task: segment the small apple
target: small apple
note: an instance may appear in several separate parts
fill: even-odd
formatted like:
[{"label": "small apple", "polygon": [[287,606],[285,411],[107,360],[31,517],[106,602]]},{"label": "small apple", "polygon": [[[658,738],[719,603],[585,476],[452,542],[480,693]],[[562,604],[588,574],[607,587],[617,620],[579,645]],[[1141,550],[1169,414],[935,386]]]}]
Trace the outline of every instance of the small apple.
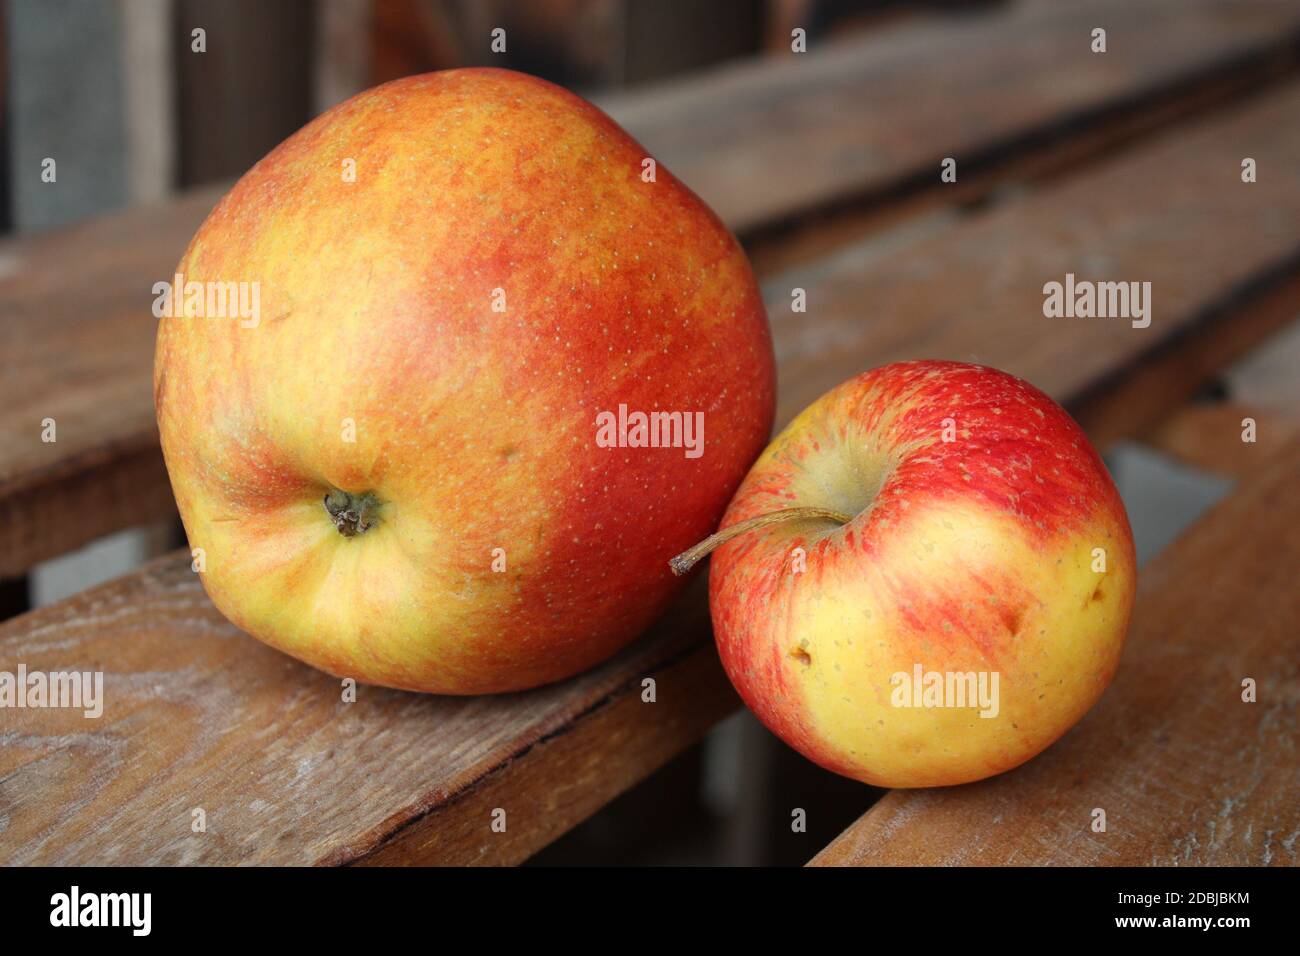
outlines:
[{"label": "small apple", "polygon": [[1049,397],[1018,378],[991,368],[953,362],[917,361],[887,365],[840,384],[800,414],[765,450],[733,498],[719,533],[673,561],[679,574],[715,547],[710,577],[711,614],[722,663],[741,696],[767,727],[806,757],[833,771],[882,787],[940,786],[977,780],[1011,769],[1036,755],[1066,732],[1098,699],[1116,671],[1134,598],[1137,564],[1125,509],[1103,463],[1078,425]]},{"label": "small apple", "polygon": [[267,643],[333,674],[397,688],[452,694],[512,691],[555,681],[590,667],[628,643],[664,608],[678,584],[661,559],[706,535],[771,433],[775,368],[764,308],[750,266],[733,236],[706,206],[599,110],[564,89],[518,73],[470,68],[407,78],[365,92],[319,117],[259,161],[214,208],[177,267],[173,291],[159,293],[154,391],[161,441],[177,502],[208,595],[229,620]]}]

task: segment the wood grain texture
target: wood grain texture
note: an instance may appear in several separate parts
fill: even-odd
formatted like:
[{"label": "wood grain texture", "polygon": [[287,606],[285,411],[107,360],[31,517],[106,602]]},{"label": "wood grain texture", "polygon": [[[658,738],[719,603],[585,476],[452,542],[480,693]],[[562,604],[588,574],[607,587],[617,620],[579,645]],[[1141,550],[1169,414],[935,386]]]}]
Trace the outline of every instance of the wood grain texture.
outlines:
[{"label": "wood grain texture", "polygon": [[[1119,0],[1025,11],[1011,4],[1006,11],[954,21],[934,17],[875,38],[773,62],[746,65],[606,102],[613,115],[709,202],[749,244],[767,243],[759,265],[819,254],[861,235],[862,221],[828,222],[825,214],[867,197],[876,209],[917,208],[904,199],[921,181],[934,186],[939,157],[960,156],[962,174],[946,201],[969,201],[996,185],[995,169],[1030,175],[1036,152],[1052,149],[1051,169],[1086,139],[1085,155],[1092,158],[1110,130],[1150,131],[1142,115],[1166,116],[1171,96],[1186,95],[1293,65],[1300,40],[1300,7],[1252,0],[1227,5],[1211,0],[1130,5]],[[47,235],[0,243],[0,357],[0,575],[10,575],[115,530],[171,516],[172,507],[158,452],[149,384],[155,326],[150,310],[152,284],[168,277],[190,237],[220,194],[206,191]],[[1088,52],[1085,40],[1095,18],[1104,15],[1113,33],[1112,51],[1101,57]],[[40,422],[49,416],[58,422],[58,443],[42,444]],[[876,314],[862,294],[855,308],[859,322]],[[815,229],[791,232],[811,212],[818,215]],[[773,245],[773,231],[792,239]]]},{"label": "wood grain texture", "polygon": [[[1110,115],[1206,78],[1223,76],[1275,55],[1293,61],[1300,41],[1300,7],[1266,1],[1226,3],[1216,0],[1092,0],[1026,7],[1009,3],[996,12],[946,20],[931,18],[800,55],[727,67],[702,76],[688,76],[648,92],[597,100],[741,235],[810,212],[937,179],[941,159],[958,157],[960,171],[976,168],[1005,152],[1088,126]],[[1108,28],[1108,51],[1101,55],[1090,52],[1090,31],[1101,24]]]},{"label": "wood grain texture", "polygon": [[[175,510],[158,447],[150,386],[155,325],[151,312],[153,282],[167,280],[190,236],[222,191],[207,189],[166,205],[146,206],[51,233],[0,243],[0,453],[0,575],[18,574],[33,564],[115,530],[169,517]],[[56,442],[42,442],[43,420],[56,422]]]},{"label": "wood grain texture", "polygon": [[[655,705],[642,700],[642,678],[638,674],[558,731],[546,736],[520,756],[493,770],[481,783],[469,789],[459,805],[440,799],[391,834],[330,855],[328,863],[354,862],[369,865],[403,865],[452,860],[494,865],[520,863],[664,764],[741,704],[721,667],[711,640],[693,643],[676,658],[660,662],[640,673],[654,677],[661,696]],[[483,821],[489,820],[494,809],[509,807],[508,834],[493,834],[485,840]],[[705,607],[702,594],[697,607]]]},{"label": "wood grain texture", "polygon": [[[1300,313],[1300,130],[1291,120],[1300,110],[1300,85],[1294,84],[1243,104],[1229,117],[1210,120],[1121,155],[1111,162],[954,224],[940,222],[854,246],[811,267],[793,270],[764,283],[779,357],[778,392],[785,415],[811,404],[826,387],[885,361],[922,357],[958,359],[996,365],[1049,389],[1102,443],[1172,412],[1207,377]],[[1125,318],[1048,318],[1043,315],[1044,283],[1064,280],[1068,272],[1080,279],[1151,282],[1151,326],[1137,329]],[[1273,171],[1267,182],[1241,183],[1241,156],[1251,154]],[[807,290],[807,313],[791,311],[792,288]]]},{"label": "wood grain texture", "polygon": [[[184,555],[177,552],[133,574],[0,626],[0,670],[105,670],[105,707],[97,721],[70,710],[6,710],[0,729],[0,863],[139,864],[417,862],[454,864],[519,862],[695,740],[710,725],[738,705],[709,643],[698,640],[708,627],[700,577],[661,627],[608,664],[562,684],[522,694],[472,698],[443,698],[361,687],[354,703],[342,702],[341,682],[264,647],[233,628],[208,602]],[[206,811],[207,832],[191,832],[193,809]],[[642,702],[642,680],[655,679],[655,702]],[[490,829],[496,807],[506,811],[505,833]]]},{"label": "wood grain texture", "polygon": [[[977,784],[926,791],[892,791],[811,861],[815,865],[1297,865],[1300,861],[1300,728],[1296,719],[1300,700],[1300,592],[1295,589],[1295,568],[1300,565],[1300,499],[1294,485],[1300,470],[1300,443],[1292,442],[1270,456],[1270,462],[1143,571],[1129,639],[1116,679],[1094,710],[1059,742],[1021,768]],[[1242,701],[1242,680],[1257,681],[1257,703]],[[1106,833],[1091,831],[1094,808],[1106,811]]]}]

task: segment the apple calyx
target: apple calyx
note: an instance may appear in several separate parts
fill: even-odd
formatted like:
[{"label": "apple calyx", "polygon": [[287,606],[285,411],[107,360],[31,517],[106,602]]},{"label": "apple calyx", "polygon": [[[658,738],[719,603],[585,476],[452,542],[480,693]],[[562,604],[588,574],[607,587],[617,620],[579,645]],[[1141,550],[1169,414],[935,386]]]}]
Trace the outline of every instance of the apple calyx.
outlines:
[{"label": "apple calyx", "polygon": [[799,507],[761,514],[732,525],[710,536],[686,551],[671,559],[669,565],[674,575],[681,576],[687,573],[701,560],[722,544],[742,534],[780,522],[791,521],[826,520],[842,525],[852,521],[852,517],[833,510],[815,507]]},{"label": "apple calyx", "polygon": [[364,533],[377,522],[380,502],[373,492],[365,492],[357,495],[338,489],[332,489],[324,498],[324,505],[339,533],[346,537],[352,537]]}]

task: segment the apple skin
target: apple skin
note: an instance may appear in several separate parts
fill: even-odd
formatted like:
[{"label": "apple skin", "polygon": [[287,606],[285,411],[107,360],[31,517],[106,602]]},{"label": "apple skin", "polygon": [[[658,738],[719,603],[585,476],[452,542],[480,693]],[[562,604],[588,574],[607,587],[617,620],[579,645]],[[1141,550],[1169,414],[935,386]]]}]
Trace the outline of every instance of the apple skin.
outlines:
[{"label": "apple skin", "polygon": [[[721,660],[738,693],[766,726],[792,747],[827,769],[883,788],[941,786],[978,780],[1016,767],[1056,741],[1098,700],[1117,668],[1134,598],[1137,566],[1127,514],[1106,468],[1082,431],[1062,408],[1028,383],[992,368],[952,362],[917,361],[887,365],[846,381],[813,403],[773,440],[745,478],[723,521],[723,528],[764,513],[798,507],[823,507],[853,517],[846,526],[823,520],[794,520],[741,534],[714,551],[710,574],[711,613]],[[998,672],[1000,707],[997,717],[981,717],[976,709],[894,706],[892,675],[913,672],[918,662],[926,672]],[[1106,573],[1093,571],[1093,548],[1105,548]],[[804,548],[806,571],[796,574],[797,548]]]},{"label": "apple skin", "polygon": [[[679,586],[663,559],[708,534],[771,433],[776,375],[766,315],[751,268],[733,236],[705,205],[660,165],[655,182],[642,181],[644,150],[601,111],[556,85],[510,71],[470,68],[402,79],[363,93],[314,120],[255,165],[210,213],[176,269],[188,281],[260,282],[260,322],[246,329],[234,318],[163,317],[157,335],[154,392],[162,448],[191,547],[204,549],[203,585],[216,606],[235,624],[268,644],[332,674],[391,687],[453,695],[513,691],[565,678],[610,656],[650,624]],[[596,415],[624,403],[633,411],[704,412],[704,453],[691,460],[681,448],[609,448],[596,445]],[[377,524],[352,538],[340,533],[323,501],[335,489],[381,501]],[[496,548],[505,549],[505,572],[491,570]],[[355,160],[356,182],[342,181],[347,159]],[[505,312],[493,311],[495,289],[503,289]],[[355,423],[355,442],[345,440],[346,419]]]}]

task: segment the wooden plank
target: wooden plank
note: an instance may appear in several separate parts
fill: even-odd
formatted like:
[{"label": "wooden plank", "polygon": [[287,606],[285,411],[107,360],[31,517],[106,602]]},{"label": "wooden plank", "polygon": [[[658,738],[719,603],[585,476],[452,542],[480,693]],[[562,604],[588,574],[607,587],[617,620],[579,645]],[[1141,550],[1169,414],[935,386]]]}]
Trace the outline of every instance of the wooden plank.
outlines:
[{"label": "wooden plank", "polygon": [[[165,206],[146,206],[56,232],[0,244],[0,355],[5,356],[0,407],[0,576],[20,573],[33,564],[120,528],[145,524],[174,514],[174,504],[158,447],[150,384],[155,326],[150,310],[152,284],[167,277],[194,229],[221,193],[207,189]],[[45,419],[54,419],[56,442],[42,442]]]},{"label": "wooden plank", "polygon": [[[1148,129],[1131,118],[1138,105],[1167,118],[1167,91],[1248,76],[1292,62],[1300,30],[1300,8],[1252,0],[1236,4],[1230,17],[1212,0],[1144,5],[1139,11],[1105,0],[1032,13],[1009,11],[949,24],[928,18],[900,40],[870,39],[772,64],[737,67],[690,86],[679,85],[610,103],[613,114],[721,211],[731,226],[758,243],[760,230],[791,223],[845,189],[887,201],[922,172],[931,184],[938,155],[958,154],[985,170],[1004,164],[1026,173],[1025,158],[1047,142],[1068,146],[1050,165],[1080,158],[1068,147],[1088,131],[1087,156],[1095,156],[1097,129]],[[173,508],[158,452],[149,383],[155,327],[149,309],[151,284],[166,278],[218,193],[204,190],[168,205],[153,206],[30,240],[0,244],[0,352],[6,359],[0,387],[0,575],[11,575],[112,531],[170,516]],[[1118,42],[1105,57],[1089,54],[1077,31],[1104,12]],[[800,256],[824,251],[826,241],[843,242],[861,231],[854,223],[818,226],[817,240],[799,239]],[[964,174],[952,200],[992,187],[994,177]],[[58,422],[58,443],[41,443],[41,422],[49,416]],[[942,75],[926,69],[941,56],[946,64]],[[854,353],[858,371],[871,350]]]},{"label": "wooden plank", "polygon": [[[469,788],[460,806],[438,797],[425,811],[378,841],[368,837],[327,857],[325,862],[373,865],[424,865],[431,861],[502,865],[522,862],[673,758],[701,737],[705,731],[741,705],[722,669],[711,641],[691,643],[678,658],[660,662],[638,673],[584,713]],[[509,839],[485,839],[485,827],[495,808],[514,808],[508,824],[516,828]],[[654,706],[642,700],[642,679],[652,676],[664,695]],[[696,607],[706,607],[701,594]]]},{"label": "wooden plank", "polygon": [[[1264,457],[1257,449],[1300,438],[1300,420],[1269,410],[1262,411],[1250,406],[1230,401],[1191,403],[1140,436],[1141,441],[1184,463],[1218,474],[1241,479],[1258,473]],[[1244,420],[1254,419],[1256,430],[1256,443],[1243,442]]]},{"label": "wooden plank", "polygon": [[[1181,461],[1212,472],[1239,478],[1255,474],[1262,460],[1255,446],[1275,446],[1300,435],[1300,375],[1295,371],[1300,363],[1300,316],[1279,334],[1271,337],[1251,353],[1222,372],[1218,381],[1225,395],[1219,400],[1194,401],[1140,434],[1138,439]],[[1254,423],[1255,443],[1245,442],[1247,420]]]},{"label": "wooden plank", "polygon": [[[862,243],[814,266],[785,274],[765,284],[776,341],[782,414],[807,406],[832,382],[844,380],[877,363],[925,356],[984,362],[1042,384],[1075,413],[1099,444],[1135,432],[1181,405],[1208,377],[1300,313],[1300,132],[1291,120],[1300,110],[1300,85],[1294,84],[1244,104],[1231,117],[1203,122],[1101,166],[952,226],[884,242]],[[1152,322],[1142,329],[1123,318],[1045,318],[1043,284],[1064,281],[1068,272],[1082,279],[1151,282]],[[1272,171],[1265,182],[1241,183],[1241,156],[1251,155]],[[807,290],[807,313],[791,311],[792,288]]]},{"label": "wooden plank", "polygon": [[[987,13],[942,21],[930,19],[777,60],[742,63],[702,76],[689,76],[647,92],[599,99],[631,133],[743,235],[818,210],[895,192],[907,184],[937,183],[941,159],[959,157],[961,175],[1009,151],[1085,127],[1136,105],[1148,108],[1161,96],[1208,79],[1220,79],[1274,57],[1294,64],[1300,35],[1300,7],[1266,1],[1225,4],[1211,0],[1094,0],[1031,6],[1010,3]],[[1097,25],[1108,28],[1108,53],[1092,54],[1089,34]]]},{"label": "wooden plank", "polygon": [[[16,620],[0,630],[0,668],[72,669],[109,661],[121,709],[90,728],[29,710],[3,746],[9,763],[0,773],[8,855],[23,861],[200,859],[207,861],[518,860],[698,736],[734,702],[716,668],[699,580],[655,632],[615,662],[564,685],[517,697],[439,700],[368,690],[352,711],[338,705],[335,683],[237,634],[207,603],[183,560],[175,558],[111,585]],[[842,379],[889,358],[932,354],[981,359],[1019,372],[1083,412],[1129,379],[1134,363],[1205,340],[1219,325],[1253,329],[1250,305],[1221,322],[1247,290],[1282,285],[1300,250],[1300,131],[1284,120],[1300,109],[1300,89],[1289,89],[1221,121],[1154,145],[1060,187],[914,241],[860,250],[806,274],[810,312],[791,314],[787,286],[770,289],[782,375],[781,420]],[[1042,283],[1071,269],[1156,283],[1152,326],[1134,330],[1126,320],[1048,319],[1042,315]],[[221,841],[202,842],[158,827],[159,815],[199,805],[226,824]],[[73,793],[58,774],[93,754],[106,755],[66,816],[61,809]],[[497,835],[486,829],[483,812],[517,791],[516,828]],[[1250,187],[1238,182],[1236,153],[1244,142],[1273,174]],[[1143,399],[1156,409],[1189,386],[1189,378],[1165,374]],[[662,672],[658,712],[639,709],[640,678]],[[863,321],[867,314],[908,317],[906,321]]]},{"label": "wooden plank", "polygon": [[[443,698],[361,687],[355,703],[342,703],[340,683],[243,636],[213,608],[179,552],[131,575],[0,626],[0,670],[105,669],[103,718],[87,720],[79,710],[10,710],[0,728],[0,863],[322,863],[419,861],[460,864],[518,862],[664,762],[738,704],[710,646],[696,640],[708,623],[701,578],[663,627],[616,659],[570,682],[522,694],[474,698]],[[206,811],[207,832],[191,832],[192,810]],[[642,701],[644,678],[656,679],[655,702]],[[506,811],[504,834],[490,829],[497,807]]]},{"label": "wooden plank", "polygon": [[[1295,477],[1300,471],[1300,443],[1291,442],[1252,478],[1143,571],[1130,637],[1117,677],[1097,707],[1056,745],[1018,770],[964,787],[890,793],[812,860],[812,865],[1297,865],[1300,822],[1297,707],[1300,703],[1295,637],[1300,628],[1300,594],[1295,587],[1295,569],[1300,563],[1300,496],[1295,495]],[[1244,678],[1257,681],[1258,703],[1242,702]],[[1106,811],[1106,832],[1092,832],[1095,808]]]}]

